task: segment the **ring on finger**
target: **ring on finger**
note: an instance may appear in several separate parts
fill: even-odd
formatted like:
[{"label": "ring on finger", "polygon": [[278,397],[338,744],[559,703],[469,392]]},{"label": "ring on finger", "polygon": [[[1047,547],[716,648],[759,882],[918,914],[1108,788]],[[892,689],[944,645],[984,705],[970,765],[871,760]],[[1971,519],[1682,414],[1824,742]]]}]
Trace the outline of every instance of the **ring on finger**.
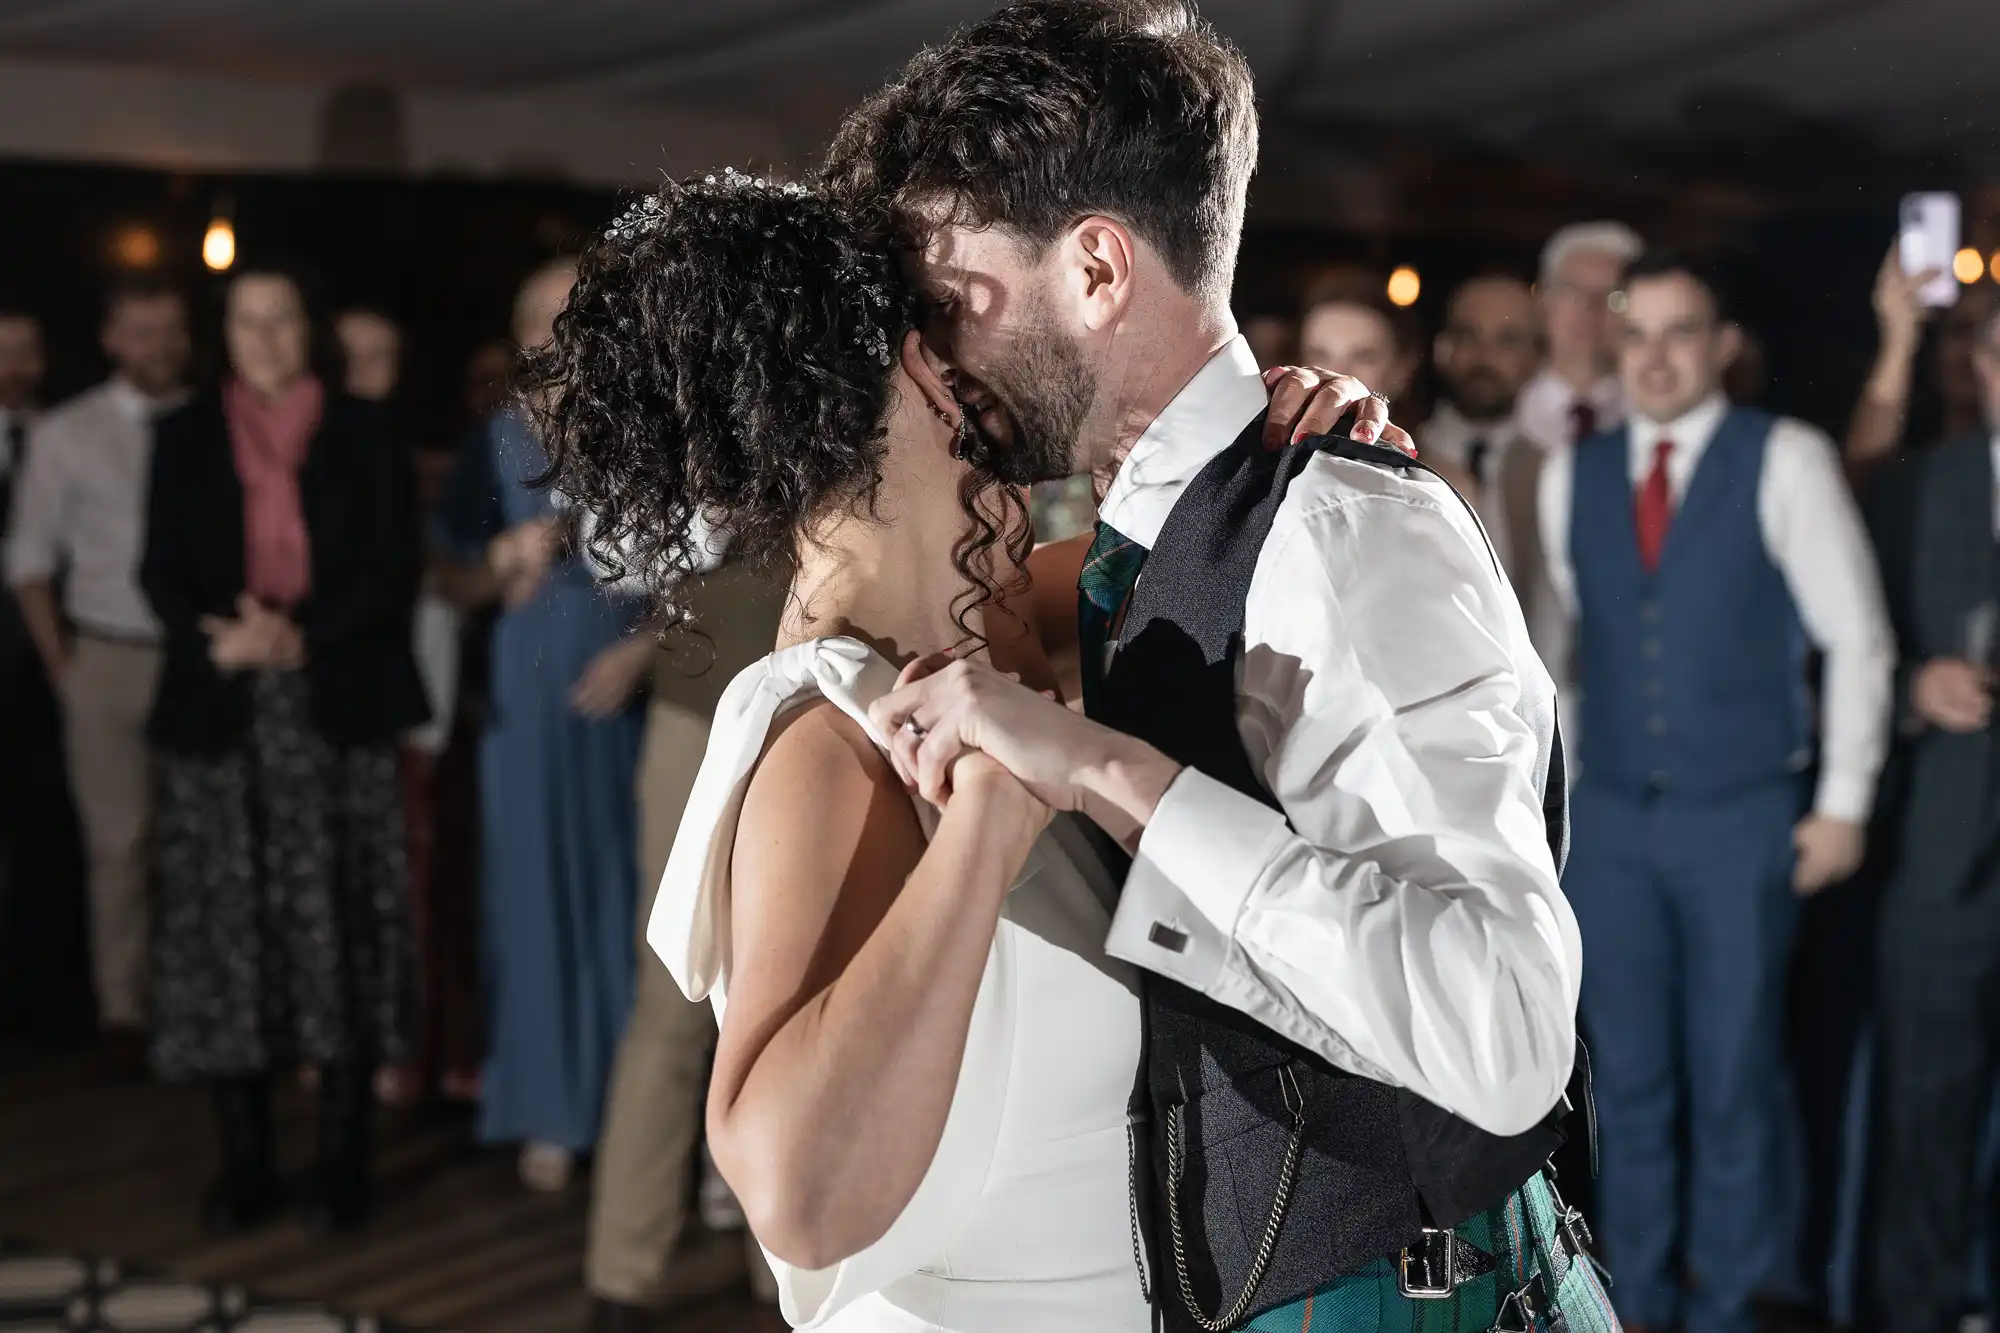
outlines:
[{"label": "ring on finger", "polygon": [[1390,398],[1386,395],[1377,391],[1370,391],[1367,397],[1381,403],[1386,410],[1390,405]]},{"label": "ring on finger", "polygon": [[924,739],[929,733],[929,729],[921,724],[913,717],[906,719],[904,729],[920,740]]}]

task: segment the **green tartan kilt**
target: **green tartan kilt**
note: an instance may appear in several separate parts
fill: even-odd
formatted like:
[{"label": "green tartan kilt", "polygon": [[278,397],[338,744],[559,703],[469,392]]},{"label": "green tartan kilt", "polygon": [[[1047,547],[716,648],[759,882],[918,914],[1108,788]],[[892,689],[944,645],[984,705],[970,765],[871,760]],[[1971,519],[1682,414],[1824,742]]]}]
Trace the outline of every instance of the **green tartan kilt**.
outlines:
[{"label": "green tartan kilt", "polygon": [[[1245,1327],[1258,1333],[1487,1333],[1500,1321],[1502,1300],[1547,1267],[1559,1220],[1553,1192],[1540,1172],[1501,1206],[1455,1227],[1458,1236],[1497,1258],[1497,1271],[1467,1283],[1445,1300],[1415,1300],[1400,1295],[1395,1265],[1385,1259],[1295,1304],[1264,1314]],[[1620,1326],[1595,1263],[1586,1259],[1571,1264],[1553,1298],[1571,1333],[1620,1333]],[[1547,1333],[1548,1320],[1539,1318],[1530,1333]],[[1520,1320],[1510,1314],[1507,1327],[1520,1333]]]}]

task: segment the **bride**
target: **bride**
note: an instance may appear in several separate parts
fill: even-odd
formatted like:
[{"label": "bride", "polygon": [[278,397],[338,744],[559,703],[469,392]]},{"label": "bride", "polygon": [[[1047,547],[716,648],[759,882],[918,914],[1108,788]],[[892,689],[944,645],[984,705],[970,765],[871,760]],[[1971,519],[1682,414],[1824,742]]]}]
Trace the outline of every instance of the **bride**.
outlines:
[{"label": "bride", "polygon": [[786,1318],[796,1327],[878,1331],[1142,1333],[1149,1327],[1128,1216],[1126,1112],[1140,1053],[1135,979],[1101,950],[1117,886],[1081,827],[1047,810],[1004,770],[977,753],[959,761],[943,810],[918,803],[899,781],[866,714],[908,661],[946,650],[980,655],[1039,689],[1059,690],[1055,657],[1074,653],[1075,553],[1032,594],[1020,493],[965,461],[978,435],[964,415],[956,373],[917,336],[915,299],[878,227],[811,191],[728,174],[667,185],[632,208],[585,255],[553,341],[529,359],[524,386],[551,454],[550,482],[595,515],[594,555],[650,579],[674,623],[674,577],[703,560],[690,531],[719,527],[748,558],[792,563],[791,597],[775,652],[729,685],[659,895],[648,938],[690,998],[710,998],[721,1027],[707,1116],[710,1147],[774,1265]]}]

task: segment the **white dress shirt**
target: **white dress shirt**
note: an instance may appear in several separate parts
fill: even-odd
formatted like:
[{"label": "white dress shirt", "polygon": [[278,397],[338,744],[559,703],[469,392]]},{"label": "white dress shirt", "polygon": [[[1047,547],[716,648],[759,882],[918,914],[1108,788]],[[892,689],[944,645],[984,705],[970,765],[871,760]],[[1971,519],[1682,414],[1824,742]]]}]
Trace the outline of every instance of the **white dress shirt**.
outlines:
[{"label": "white dress shirt", "polygon": [[[1571,1072],[1581,960],[1578,928],[1559,887],[1533,776],[1538,741],[1515,709],[1525,692],[1550,705],[1554,688],[1529,645],[1519,609],[1468,512],[1437,479],[1319,455],[1288,489],[1252,577],[1237,687],[1239,729],[1250,760],[1283,809],[1281,814],[1195,770],[1183,771],[1164,796],[1142,838],[1113,921],[1107,952],[1205,993],[1349,1071],[1411,1090],[1492,1133],[1524,1132],[1557,1104]],[[1256,362],[1240,337],[1219,351],[1143,434],[1108,490],[1102,517],[1123,534],[1150,547],[1187,482],[1267,404]]]},{"label": "white dress shirt", "polygon": [[1544,368],[1523,388],[1516,411],[1525,434],[1547,450],[1574,444],[1574,408],[1580,402],[1587,403],[1595,415],[1595,430],[1611,429],[1622,421],[1625,411],[1622,389],[1615,376],[1606,376],[1581,393],[1551,368]]},{"label": "white dress shirt", "polygon": [[[1783,576],[1809,636],[1825,656],[1821,706],[1821,768],[1814,808],[1821,815],[1854,823],[1867,820],[1889,741],[1896,649],[1873,551],[1829,437],[1804,422],[1780,417],[1771,430],[1758,483],[1757,512],[1765,548]],[[1671,499],[1677,508],[1708,445],[1730,407],[1725,397],[1714,395],[1673,423],[1658,423],[1636,415],[1630,421],[1629,473],[1635,492],[1652,470],[1656,444],[1664,438],[1674,444],[1667,467]],[[1549,456],[1542,471],[1540,508],[1544,542],[1554,591],[1573,619],[1576,613],[1575,579],[1570,541],[1574,459],[1567,450]]]},{"label": "white dress shirt", "polygon": [[143,548],[154,417],[171,403],[154,402],[123,378],[114,377],[40,418],[30,436],[27,465],[17,483],[14,519],[4,556],[9,584],[49,579],[63,569],[65,610],[81,629],[123,639],[156,641],[161,630],[136,580]]}]

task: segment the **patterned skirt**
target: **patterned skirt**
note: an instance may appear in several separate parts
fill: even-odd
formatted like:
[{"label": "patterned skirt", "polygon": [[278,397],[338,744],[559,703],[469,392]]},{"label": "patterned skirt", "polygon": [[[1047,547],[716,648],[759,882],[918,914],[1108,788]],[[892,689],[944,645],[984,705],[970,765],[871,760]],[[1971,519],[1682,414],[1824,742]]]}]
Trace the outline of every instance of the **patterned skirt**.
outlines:
[{"label": "patterned skirt", "polygon": [[[1537,1174],[1502,1206],[1456,1227],[1457,1235],[1498,1260],[1497,1271],[1461,1286],[1451,1298],[1417,1301],[1400,1295],[1396,1271],[1388,1261],[1381,1261],[1298,1303],[1260,1316],[1246,1327],[1255,1333],[1474,1333],[1619,1333],[1620,1327],[1596,1264],[1588,1258],[1572,1262],[1556,1254],[1556,1237],[1560,1220],[1553,1191],[1544,1175]],[[1527,1319],[1506,1297],[1540,1274],[1546,1284],[1553,1311],[1532,1311]]]},{"label": "patterned skirt", "polygon": [[407,904],[406,834],[393,744],[338,748],[322,738],[310,719],[308,682],[295,673],[260,673],[252,682],[252,721],[240,746],[223,758],[165,755],[158,813],[158,866],[152,963],[153,1065],[163,1077],[248,1075],[295,1063],[378,1064],[407,1058],[416,1002]]}]

